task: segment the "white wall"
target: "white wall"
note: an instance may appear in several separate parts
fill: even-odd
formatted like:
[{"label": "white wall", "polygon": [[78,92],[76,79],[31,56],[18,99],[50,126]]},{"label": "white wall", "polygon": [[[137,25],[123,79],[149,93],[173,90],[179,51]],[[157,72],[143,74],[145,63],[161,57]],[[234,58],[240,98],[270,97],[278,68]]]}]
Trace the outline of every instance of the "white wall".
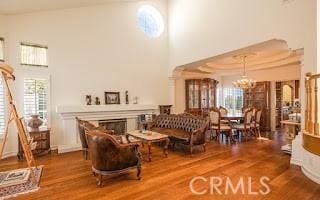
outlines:
[{"label": "white wall", "polygon": [[[147,3],[155,6],[160,11],[166,23],[167,9],[167,4],[165,0],[153,0],[155,1],[140,2],[108,3],[110,4],[82,8],[42,12],[29,14],[10,16],[8,20],[9,32],[8,43],[9,58],[8,63],[15,67],[17,79],[15,83],[16,94],[19,110],[22,114],[23,108],[23,78],[32,76],[43,77],[50,77],[51,81],[51,111],[52,145],[63,143],[61,132],[61,121],[55,111],[56,105],[74,105],[85,104],[85,95],[89,94],[100,97],[101,101],[104,102],[104,91],[120,91],[124,104],[124,92],[128,89],[131,100],[134,96],[139,96],[139,104],[169,104],[168,79],[168,60],[167,27],[163,35],[156,39],[149,39],[137,26],[136,15],[139,6]],[[19,45],[20,41],[48,45],[49,68],[33,68],[20,66]],[[12,138],[13,147],[11,151],[16,150],[16,138]]]}]

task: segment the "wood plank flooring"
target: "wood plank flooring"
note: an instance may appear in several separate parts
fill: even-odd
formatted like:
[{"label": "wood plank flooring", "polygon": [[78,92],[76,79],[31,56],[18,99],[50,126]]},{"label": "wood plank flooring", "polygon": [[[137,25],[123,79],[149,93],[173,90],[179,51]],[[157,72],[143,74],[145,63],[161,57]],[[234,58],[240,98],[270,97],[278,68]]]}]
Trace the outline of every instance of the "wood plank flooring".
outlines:
[{"label": "wood plank flooring", "polygon": [[[289,164],[289,156],[281,152],[280,147],[283,142],[283,133],[275,133],[272,141],[258,141],[254,139],[247,142],[232,145],[224,144],[219,144],[215,141],[208,142],[205,154],[200,149],[192,158],[181,151],[175,151],[169,150],[169,158],[164,158],[160,147],[154,146],[154,154],[152,162],[143,161],[142,177],[140,181],[136,180],[135,172],[125,175],[110,177],[106,177],[102,188],[96,187],[96,181],[91,172],[91,160],[84,161],[81,151],[57,155],[55,152],[50,156],[37,157],[37,163],[45,165],[42,177],[40,191],[20,196],[14,199],[32,200],[57,199],[78,199],[120,199],[124,200],[141,199],[158,199],[162,200],[181,199],[300,199],[298,200],[309,199],[320,200],[320,186],[308,179],[301,173],[299,168]],[[224,192],[226,179],[230,178],[235,187],[237,182],[243,177],[246,195],[239,192],[220,195],[215,191],[210,195],[210,177],[220,177],[223,181],[220,189]],[[268,184],[272,191],[266,195],[249,195],[247,191],[248,178],[252,177],[252,191],[258,191],[262,187],[258,179],[263,176],[267,176],[270,180]],[[0,161],[0,171],[25,167],[25,162],[20,162],[15,157]],[[196,195],[191,192],[189,185],[192,178],[200,175],[208,181],[198,180],[193,185],[197,192],[207,189],[207,193],[203,195]],[[146,157],[147,147],[140,149]]]}]

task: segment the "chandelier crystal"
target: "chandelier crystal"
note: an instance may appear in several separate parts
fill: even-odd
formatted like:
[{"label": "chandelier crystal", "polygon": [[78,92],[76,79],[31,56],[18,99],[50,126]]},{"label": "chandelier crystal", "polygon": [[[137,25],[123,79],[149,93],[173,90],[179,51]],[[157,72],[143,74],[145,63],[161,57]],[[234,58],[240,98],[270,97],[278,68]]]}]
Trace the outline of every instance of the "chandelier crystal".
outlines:
[{"label": "chandelier crystal", "polygon": [[251,89],[255,87],[256,85],[256,80],[251,79],[246,76],[246,68],[245,70],[246,64],[246,58],[249,56],[245,55],[241,55],[243,56],[239,56],[243,59],[243,67],[244,65],[243,76],[242,74],[241,79],[237,80],[238,81],[233,82],[234,87],[245,89]]}]

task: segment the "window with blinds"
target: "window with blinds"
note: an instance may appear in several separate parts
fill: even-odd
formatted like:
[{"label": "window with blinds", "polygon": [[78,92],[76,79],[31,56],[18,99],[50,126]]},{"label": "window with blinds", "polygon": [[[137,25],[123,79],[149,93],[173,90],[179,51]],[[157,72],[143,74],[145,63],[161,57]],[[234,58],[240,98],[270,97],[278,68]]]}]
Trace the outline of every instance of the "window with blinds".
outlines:
[{"label": "window with blinds", "polygon": [[48,114],[47,107],[48,109],[48,81],[45,79],[41,79],[25,78],[24,81],[24,114],[26,119],[30,118],[32,114],[39,114],[39,116],[45,123],[47,122]]},{"label": "window with blinds", "polygon": [[227,109],[229,113],[234,113],[234,114],[238,113],[242,113],[243,101],[243,90],[238,88],[223,88],[223,97],[222,106],[226,108]]},{"label": "window with blinds", "polygon": [[0,135],[3,134],[4,134],[5,128],[5,98],[4,83],[2,77],[0,80]]},{"label": "window with blinds", "polygon": [[26,43],[21,43],[20,47],[21,53],[21,65],[33,66],[48,67],[47,57],[47,53],[48,47],[44,46]]},{"label": "window with blinds", "polygon": [[0,38],[0,61],[4,62],[4,38]]}]

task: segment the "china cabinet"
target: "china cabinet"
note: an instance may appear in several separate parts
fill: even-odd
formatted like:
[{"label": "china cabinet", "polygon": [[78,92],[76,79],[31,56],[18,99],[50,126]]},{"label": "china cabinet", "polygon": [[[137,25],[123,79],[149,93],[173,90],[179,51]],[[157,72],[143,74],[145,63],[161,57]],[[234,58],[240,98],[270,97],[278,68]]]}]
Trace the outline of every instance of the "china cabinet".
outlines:
[{"label": "china cabinet", "polygon": [[202,115],[206,116],[210,108],[214,108],[216,105],[216,90],[218,82],[217,80],[207,78],[205,79],[192,79],[186,80],[186,112],[195,115]]}]

